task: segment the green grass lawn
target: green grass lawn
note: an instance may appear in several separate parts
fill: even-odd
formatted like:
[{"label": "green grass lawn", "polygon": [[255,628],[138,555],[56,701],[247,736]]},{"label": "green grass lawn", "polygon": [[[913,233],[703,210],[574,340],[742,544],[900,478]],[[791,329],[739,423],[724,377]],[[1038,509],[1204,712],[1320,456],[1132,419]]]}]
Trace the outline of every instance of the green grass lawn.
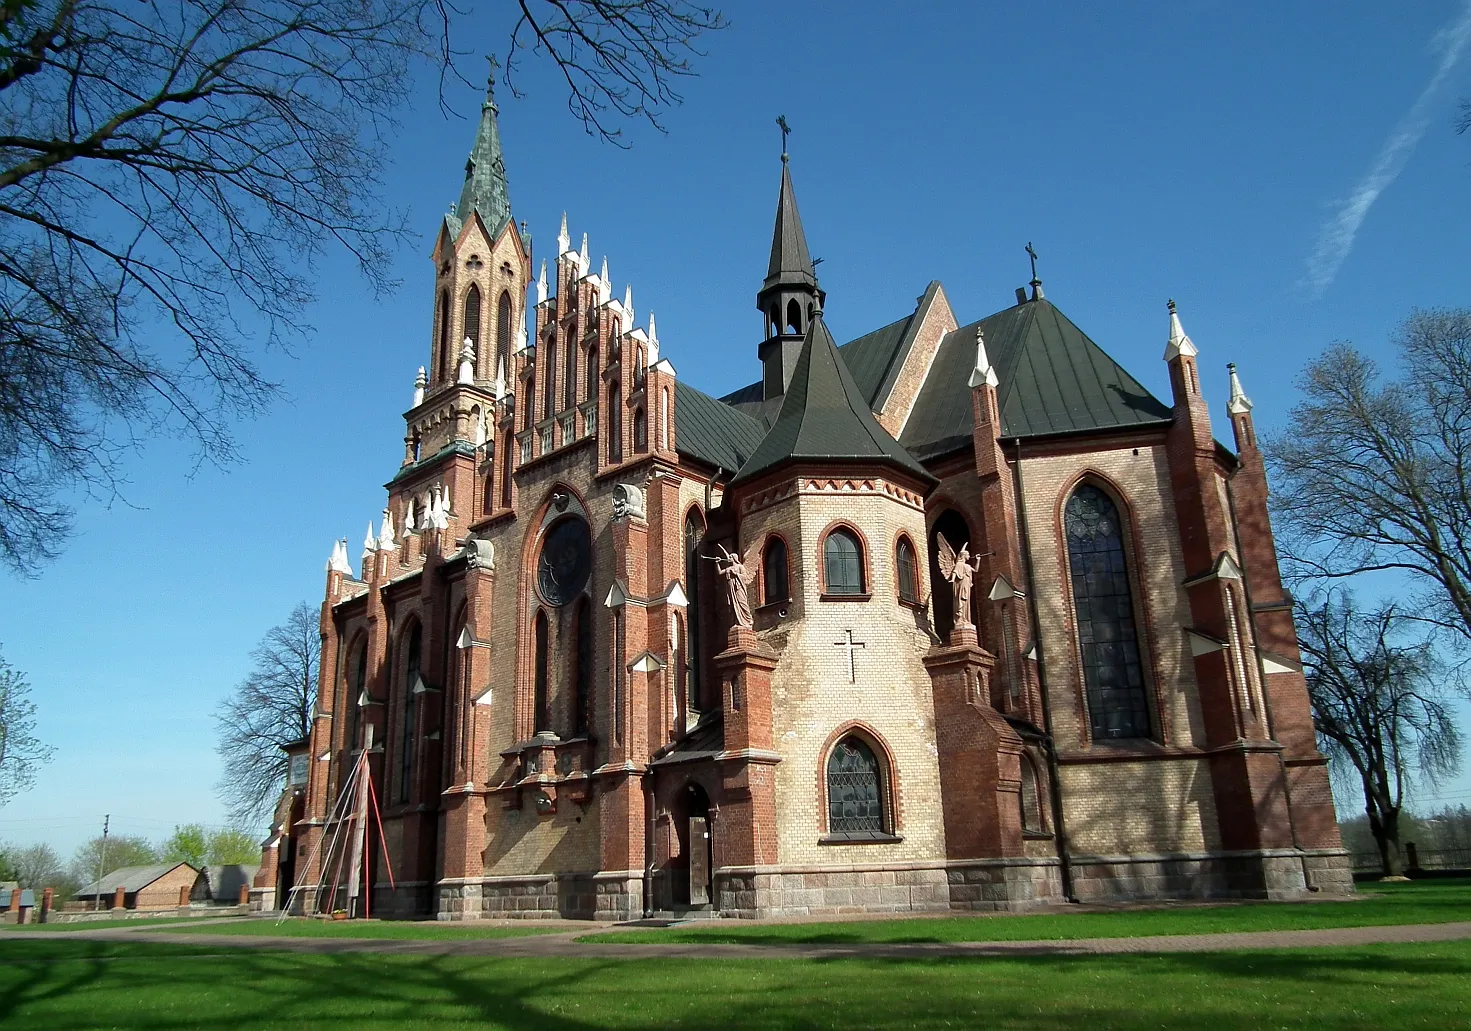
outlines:
[{"label": "green grass lawn", "polygon": [[469,957],[228,951],[56,938],[0,939],[0,1023],[8,1029],[170,1031],[174,1029],[457,1028],[575,1031],[631,1029],[1003,1028],[1024,1031],[1059,1028],[1116,1029],[1448,1029],[1471,1025],[1471,942],[1246,953],[898,960],[522,960]]},{"label": "green grass lawn", "polygon": [[1011,941],[1305,929],[1471,921],[1471,878],[1365,885],[1359,900],[1336,902],[1268,903],[1036,915],[967,916],[786,924],[737,921],[700,922],[668,928],[616,931],[585,936],[580,941],[638,943],[681,942],[780,944],[918,943],[973,941]]},{"label": "green grass lawn", "polygon": [[0,925],[0,932],[28,933],[33,932],[61,932],[118,928],[138,928],[169,929],[176,926],[182,929],[187,926],[195,925],[203,921],[223,919],[218,917],[177,918],[164,917],[153,919],[146,918],[128,919],[106,919],[94,921],[17,925]]},{"label": "green grass lawn", "polygon": [[348,938],[414,940],[431,940],[517,937],[553,933],[569,930],[564,926],[545,926],[535,922],[524,922],[513,926],[446,923],[431,921],[332,921],[304,918],[291,918],[279,924],[273,919],[251,919],[237,922],[181,927],[180,930],[205,934],[215,933],[248,936],[281,936],[311,938]]}]

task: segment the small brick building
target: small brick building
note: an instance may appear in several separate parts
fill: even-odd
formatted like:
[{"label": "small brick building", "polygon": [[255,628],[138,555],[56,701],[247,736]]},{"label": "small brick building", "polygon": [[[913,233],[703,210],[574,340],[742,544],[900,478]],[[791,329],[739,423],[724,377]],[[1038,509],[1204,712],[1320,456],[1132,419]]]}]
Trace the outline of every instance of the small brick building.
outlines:
[{"label": "small brick building", "polygon": [[[327,569],[320,690],[302,784],[287,791],[256,885],[269,894],[289,862],[297,907],[316,907],[335,805],[365,745],[396,885],[371,847],[372,911],[465,920],[501,916],[635,917],[646,912],[708,907],[725,915],[1008,908],[1063,898],[1284,897],[1352,889],[1323,759],[1316,748],[1288,596],[1280,582],[1250,404],[1232,370],[1227,409],[1235,451],[1216,442],[1197,352],[1171,304],[1164,344],[1171,398],[1158,400],[1047,298],[1037,277],[1006,309],[962,324],[939,281],[924,287],[913,311],[840,347],[831,336],[784,154],[771,259],[758,295],[760,379],[715,398],[679,378],[671,361],[700,341],[659,341],[652,312],[641,328],[631,302],[562,228],[535,281],[530,236],[512,218],[493,98],[487,97],[459,203],[444,217],[435,245],[428,365],[418,371],[402,457],[356,569],[339,541]],[[970,559],[969,611],[954,612],[953,553]],[[727,588],[715,558],[738,557],[749,588]]]},{"label": "small brick building", "polygon": [[118,894],[122,896],[122,908],[133,910],[174,909],[193,891],[200,880],[200,871],[187,862],[119,868],[79,890],[73,898],[85,908],[117,908]]}]

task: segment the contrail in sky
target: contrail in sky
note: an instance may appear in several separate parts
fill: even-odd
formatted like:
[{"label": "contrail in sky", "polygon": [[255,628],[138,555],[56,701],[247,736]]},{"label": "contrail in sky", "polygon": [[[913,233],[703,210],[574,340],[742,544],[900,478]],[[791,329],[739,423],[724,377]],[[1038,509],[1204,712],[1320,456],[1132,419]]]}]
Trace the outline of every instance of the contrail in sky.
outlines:
[{"label": "contrail in sky", "polygon": [[1434,40],[1441,52],[1435,71],[1413,104],[1385,141],[1374,161],[1338,212],[1322,228],[1316,248],[1308,260],[1304,283],[1315,297],[1320,296],[1334,280],[1352,248],[1358,231],[1373,204],[1401,173],[1431,121],[1432,100],[1455,67],[1471,40],[1471,0],[1466,0],[1463,10],[1451,23],[1437,33]]}]

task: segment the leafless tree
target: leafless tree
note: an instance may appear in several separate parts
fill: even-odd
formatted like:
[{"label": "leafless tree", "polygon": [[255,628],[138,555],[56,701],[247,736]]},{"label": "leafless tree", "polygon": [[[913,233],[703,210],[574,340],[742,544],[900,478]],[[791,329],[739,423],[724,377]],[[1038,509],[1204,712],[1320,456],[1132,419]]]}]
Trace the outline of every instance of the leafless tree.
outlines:
[{"label": "leafless tree", "polygon": [[51,749],[35,737],[35,704],[29,699],[30,686],[25,675],[0,657],[0,807],[21,791],[32,786],[37,768],[51,758]]},{"label": "leafless tree", "polygon": [[[265,408],[278,389],[257,366],[260,350],[302,339],[316,260],[333,246],[350,252],[374,289],[387,290],[388,255],[410,234],[401,214],[382,201],[385,150],[416,70],[438,63],[442,76],[455,73],[452,23],[466,16],[448,0],[5,0],[0,5],[0,369],[0,558],[14,570],[32,574],[66,539],[74,490],[115,499],[126,455],[151,434],[176,431],[192,442],[199,462],[229,463],[236,455],[232,424]],[[574,111],[590,130],[614,139],[619,115],[656,120],[663,107],[680,100],[673,83],[688,73],[698,34],[722,25],[718,14],[680,0],[520,0],[506,10],[511,53],[529,46],[562,70]]]},{"label": "leafless tree", "polygon": [[281,746],[308,737],[315,698],[320,654],[320,631],[317,613],[303,602],[294,608],[285,622],[271,629],[252,653],[253,669],[230,696],[221,703],[215,715],[218,752],[225,766],[222,779],[217,787],[235,822],[246,826],[266,814],[279,795],[287,775],[288,759]]},{"label": "leafless tree", "polygon": [[1471,309],[1415,310],[1397,332],[1400,377],[1386,381],[1374,360],[1350,344],[1335,344],[1308,367],[1299,384],[1304,398],[1292,411],[1286,428],[1267,442],[1282,549],[1289,573],[1299,579],[1337,579],[1375,570],[1405,573],[1424,595],[1401,617],[1421,619],[1471,642]]},{"label": "leafless tree", "polygon": [[1369,612],[1357,610],[1351,598],[1341,594],[1298,605],[1296,612],[1308,689],[1321,746],[1340,776],[1356,779],[1362,789],[1369,828],[1378,847],[1385,876],[1402,874],[1401,815],[1411,781],[1431,784],[1457,770],[1461,741],[1448,702],[1448,686],[1460,682],[1456,673],[1441,661],[1423,627],[1400,614],[1392,604]]},{"label": "leafless tree", "polygon": [[11,848],[5,854],[16,874],[16,878],[23,888],[37,889],[71,883],[60,855],[49,844],[37,843],[28,846]]}]

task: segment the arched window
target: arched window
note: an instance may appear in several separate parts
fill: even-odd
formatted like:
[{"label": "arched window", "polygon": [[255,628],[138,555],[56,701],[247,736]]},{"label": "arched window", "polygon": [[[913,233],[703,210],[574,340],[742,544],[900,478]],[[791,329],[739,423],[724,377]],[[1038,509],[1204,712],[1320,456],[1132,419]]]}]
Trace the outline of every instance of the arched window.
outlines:
[{"label": "arched window", "polygon": [[899,601],[909,604],[917,604],[919,600],[918,581],[915,549],[908,537],[900,534],[895,551],[895,571]]},{"label": "arched window", "polygon": [[1105,740],[1148,737],[1149,718],[1120,518],[1117,507],[1109,496],[1096,486],[1085,484],[1077,489],[1066,505],[1065,526],[1081,659],[1093,738]]},{"label": "arched window", "polygon": [[526,379],[524,394],[524,421],[523,430],[531,429],[535,421],[535,389],[536,381],[534,375]]},{"label": "arched window", "polygon": [[667,450],[669,446],[668,424],[669,390],[665,386],[660,392],[658,433],[657,444],[658,448]]},{"label": "arched window", "polygon": [[495,499],[494,488],[494,476],[493,445],[489,445],[488,449],[486,470],[483,483],[482,502],[482,515],[488,515],[493,512]]},{"label": "arched window", "polygon": [[439,324],[438,345],[439,357],[438,380],[441,383],[447,382],[451,377],[449,372],[451,360],[450,351],[450,306],[448,290],[442,290],[440,294],[438,320]]},{"label": "arched window", "polygon": [[785,541],[777,536],[772,536],[767,543],[762,556],[763,590],[762,603],[766,604],[789,599],[788,553]]},{"label": "arched window", "polygon": [[533,731],[538,732],[550,729],[548,717],[548,680],[549,676],[548,621],[544,610],[537,613],[534,628],[534,668]]},{"label": "arched window", "polygon": [[575,616],[575,635],[574,708],[572,726],[573,734],[586,734],[590,728],[590,707],[593,672],[593,635],[592,612],[589,600],[584,596],[578,601]]},{"label": "arched window", "polygon": [[501,504],[505,507],[510,507],[512,503],[513,471],[514,452],[513,443],[510,439],[504,439],[503,444],[501,479]]},{"label": "arched window", "polygon": [[696,509],[691,509],[686,518],[684,526],[685,586],[688,602],[686,616],[688,623],[688,646],[685,650],[687,702],[691,709],[698,709],[700,705],[700,632],[701,566],[706,564],[700,559],[699,552],[705,531],[704,523]]},{"label": "arched window", "polygon": [[599,368],[599,354],[597,345],[594,343],[589,347],[586,360],[586,386],[585,391],[587,400],[596,399]]},{"label": "arched window", "polygon": [[406,654],[404,678],[402,686],[403,704],[399,750],[400,775],[398,789],[398,800],[405,803],[411,800],[415,753],[417,741],[416,729],[417,697],[415,692],[420,676],[422,638],[421,627],[416,623],[410,632],[405,649]]},{"label": "arched window", "polygon": [[635,409],[633,419],[633,443],[635,452],[642,453],[647,449],[647,417],[644,409],[640,407]]},{"label": "arched window", "polygon": [[786,321],[788,331],[795,333],[801,333],[801,309],[797,299],[791,299],[787,306],[787,317]]},{"label": "arched window", "polygon": [[563,399],[562,406],[563,410],[573,408],[577,403],[577,378],[576,355],[576,342],[572,334],[568,334],[566,345],[566,357],[564,371]]},{"label": "arched window", "polygon": [[617,381],[613,381],[608,388],[608,411],[606,425],[608,440],[607,449],[609,462],[622,461],[622,407],[621,392]]},{"label": "arched window", "polygon": [[1044,830],[1041,814],[1038,773],[1035,765],[1029,756],[1023,755],[1021,759],[1021,788],[1019,796],[1021,811],[1021,822],[1023,830],[1039,832]]},{"label": "arched window", "polygon": [[513,330],[512,321],[512,300],[508,291],[503,291],[498,303],[496,341],[496,366],[489,371],[492,377],[503,371],[509,380],[511,374],[509,358]]},{"label": "arched window", "polygon": [[557,351],[556,340],[554,336],[546,341],[542,349],[544,368],[540,371],[544,381],[543,418],[549,420],[555,413],[555,390]]},{"label": "arched window", "polygon": [[860,595],[865,593],[861,544],[853,532],[840,527],[828,534],[823,543],[825,583],[825,593],[831,595]]},{"label": "arched window", "polygon": [[359,748],[359,730],[361,719],[361,704],[366,692],[368,656],[367,642],[365,638],[358,647],[353,668],[353,675],[348,696],[345,701],[346,728],[342,747],[350,752]]},{"label": "arched window", "polygon": [[870,747],[855,735],[848,735],[839,741],[828,756],[826,775],[828,811],[828,831],[830,835],[862,838],[885,834],[886,830],[879,762]]},{"label": "arched window", "polygon": [[481,295],[477,285],[472,284],[464,300],[464,326],[462,339],[469,338],[475,351],[477,368],[483,369],[486,363],[486,356],[481,349]]}]

